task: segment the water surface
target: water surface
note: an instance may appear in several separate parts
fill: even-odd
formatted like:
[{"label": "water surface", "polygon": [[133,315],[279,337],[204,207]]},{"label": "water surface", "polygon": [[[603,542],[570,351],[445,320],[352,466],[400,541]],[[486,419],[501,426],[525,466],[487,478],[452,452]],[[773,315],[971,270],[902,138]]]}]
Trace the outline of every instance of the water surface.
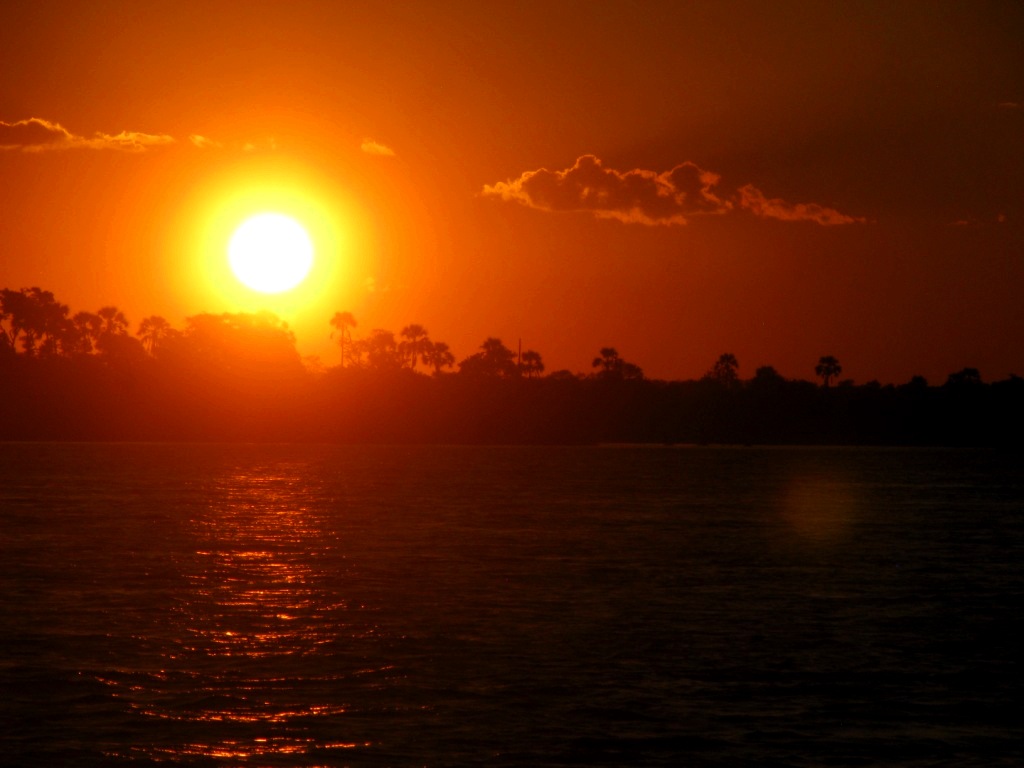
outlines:
[{"label": "water surface", "polygon": [[0,449],[0,752],[11,765],[383,766],[752,765],[1019,765],[1024,759],[1014,707],[1021,695],[1019,608],[1023,593],[1024,473],[1020,457],[983,451],[614,447],[375,447],[298,445],[5,444]]}]

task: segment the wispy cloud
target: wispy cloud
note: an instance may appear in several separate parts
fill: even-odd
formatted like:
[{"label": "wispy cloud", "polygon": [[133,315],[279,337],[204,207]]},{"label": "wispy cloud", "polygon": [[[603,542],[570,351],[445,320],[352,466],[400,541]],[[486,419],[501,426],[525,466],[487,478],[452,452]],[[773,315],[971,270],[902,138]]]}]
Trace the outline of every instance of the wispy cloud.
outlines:
[{"label": "wispy cloud", "polygon": [[0,121],[0,151],[11,151],[31,153],[87,149],[98,150],[108,150],[138,153],[171,145],[196,148],[202,150],[228,150],[248,152],[272,151],[277,148],[276,139],[270,138],[257,142],[235,143],[228,144],[204,135],[191,134],[181,141],[168,134],[154,134],[137,131],[122,131],[116,134],[98,132],[90,136],[78,135],[64,127],[61,123],[43,118],[32,117],[12,122]]},{"label": "wispy cloud", "polygon": [[746,185],[730,195],[717,191],[721,176],[688,161],[664,172],[639,169],[620,171],[605,167],[600,159],[592,155],[583,155],[570,168],[558,171],[543,169],[525,172],[515,179],[484,186],[482,194],[545,211],[588,211],[597,217],[647,225],[682,225],[695,216],[718,215],[745,210],[759,217],[793,221],[810,221],[825,226],[865,222],[863,218],[853,217],[815,203],[791,203],[778,199],[770,199],[754,186]]},{"label": "wispy cloud", "polygon": [[198,148],[203,149],[216,149],[224,147],[222,143],[204,136],[196,134],[189,135],[189,141]]},{"label": "wispy cloud", "polygon": [[140,152],[151,148],[176,143],[172,136],[164,134],[152,134],[136,131],[122,131],[118,134],[96,133],[89,137],[74,134],[59,123],[41,118],[34,117],[13,122],[0,121],[0,149],[28,152],[39,152],[75,149],[114,150],[121,151]]},{"label": "wispy cloud", "polygon": [[1000,212],[993,217],[987,218],[979,218],[971,217],[958,219],[948,223],[952,226],[961,227],[982,227],[994,224],[999,225],[1007,223],[1008,219],[1007,214]]},{"label": "wispy cloud", "polygon": [[372,155],[386,157],[395,157],[395,152],[391,148],[372,139],[366,137],[361,144],[361,150],[365,153]]},{"label": "wispy cloud", "polygon": [[778,198],[768,198],[758,188],[748,184],[738,189],[739,206],[748,210],[757,216],[785,221],[809,221],[824,226],[840,225],[866,222],[866,218],[849,216],[838,211],[815,203],[790,203]]},{"label": "wispy cloud", "polygon": [[276,138],[271,136],[262,141],[249,141],[239,145],[231,145],[235,148],[241,149],[241,151],[248,153],[267,151],[276,151],[278,148],[278,143]]}]

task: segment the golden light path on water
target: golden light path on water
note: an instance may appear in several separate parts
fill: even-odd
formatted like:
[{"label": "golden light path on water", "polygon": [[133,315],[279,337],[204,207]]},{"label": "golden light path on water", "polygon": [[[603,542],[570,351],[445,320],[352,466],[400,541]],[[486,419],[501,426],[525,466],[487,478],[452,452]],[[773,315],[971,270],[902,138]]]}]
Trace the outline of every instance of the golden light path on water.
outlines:
[{"label": "golden light path on water", "polygon": [[[214,499],[189,523],[197,545],[187,577],[188,589],[172,609],[171,640],[162,651],[163,667],[124,696],[139,715],[180,726],[180,741],[141,748],[153,759],[174,761],[201,758],[232,761],[271,760],[274,756],[310,754],[311,759],[321,759],[332,751],[371,746],[370,742],[325,738],[324,727],[314,734],[316,722],[335,720],[350,708],[339,696],[351,679],[388,671],[386,667],[355,670],[332,661],[339,651],[326,649],[373,630],[354,627],[346,616],[349,607],[325,581],[328,575],[320,564],[334,549],[320,513],[307,503],[308,490],[286,466],[276,464],[254,471],[239,472],[202,491],[205,498]],[[350,631],[339,638],[339,626]]]}]

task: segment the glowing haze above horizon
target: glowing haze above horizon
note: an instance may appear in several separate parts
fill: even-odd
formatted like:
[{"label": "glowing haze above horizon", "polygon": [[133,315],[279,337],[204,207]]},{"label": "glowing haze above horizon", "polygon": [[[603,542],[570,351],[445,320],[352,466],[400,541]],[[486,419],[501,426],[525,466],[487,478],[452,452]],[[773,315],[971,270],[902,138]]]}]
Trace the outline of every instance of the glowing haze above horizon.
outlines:
[{"label": "glowing haze above horizon", "polygon": [[[611,346],[653,378],[699,378],[721,353],[735,353],[744,379],[766,364],[788,377],[810,379],[819,356],[834,354],[854,381],[903,382],[922,374],[933,383],[968,365],[992,381],[1024,369],[1024,6],[1014,2],[779,3],[461,2],[378,6],[327,2],[21,3],[6,6],[0,45],[0,288],[41,286],[77,312],[116,304],[136,329],[143,316],[161,315],[177,326],[196,313],[273,310],[296,331],[300,352],[337,364],[329,320],[339,310],[356,316],[355,337],[420,323],[462,359],[489,336],[542,353],[547,370],[587,371],[600,347]],[[226,262],[230,235],[251,215],[269,211],[293,218],[308,233],[315,255],[310,275],[293,290],[268,295],[242,286]]]}]

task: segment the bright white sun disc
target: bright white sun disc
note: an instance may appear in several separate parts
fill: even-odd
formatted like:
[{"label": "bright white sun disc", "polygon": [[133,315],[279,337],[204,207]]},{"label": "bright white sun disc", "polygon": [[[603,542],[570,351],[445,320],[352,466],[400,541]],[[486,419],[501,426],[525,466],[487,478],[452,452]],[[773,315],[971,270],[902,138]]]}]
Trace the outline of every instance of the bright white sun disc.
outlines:
[{"label": "bright white sun disc", "polygon": [[301,225],[291,217],[275,213],[263,213],[248,218],[235,231],[228,245],[228,257],[231,268],[238,280],[251,289],[266,293],[279,293],[295,287],[306,277],[313,264],[313,247],[308,235]]}]

